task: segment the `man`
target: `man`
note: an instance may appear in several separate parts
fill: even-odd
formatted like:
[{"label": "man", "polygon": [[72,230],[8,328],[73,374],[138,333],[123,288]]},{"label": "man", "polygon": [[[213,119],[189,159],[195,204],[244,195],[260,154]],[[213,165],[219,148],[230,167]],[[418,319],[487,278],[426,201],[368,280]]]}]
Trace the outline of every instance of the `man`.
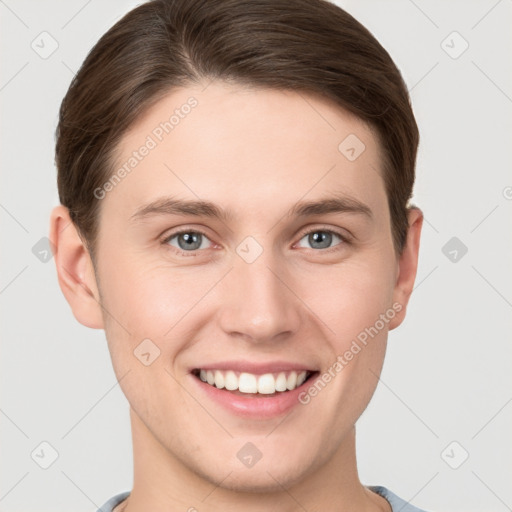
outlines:
[{"label": "man", "polygon": [[366,29],[340,8],[324,1],[178,1],[154,0],[132,10],[100,39],[75,78],[62,105],[56,145],[61,205],[52,210],[51,233],[60,285],[79,323],[105,331],[115,373],[130,404],[134,457],[134,489],[111,498],[100,510],[119,512],[186,510],[241,510],[418,511],[386,488],[364,486],[358,479],[355,448],[355,424],[371,398],[383,364],[388,332],[402,323],[415,279],[423,214],[408,202],[412,192],[418,133],[403,80],[386,52]]}]

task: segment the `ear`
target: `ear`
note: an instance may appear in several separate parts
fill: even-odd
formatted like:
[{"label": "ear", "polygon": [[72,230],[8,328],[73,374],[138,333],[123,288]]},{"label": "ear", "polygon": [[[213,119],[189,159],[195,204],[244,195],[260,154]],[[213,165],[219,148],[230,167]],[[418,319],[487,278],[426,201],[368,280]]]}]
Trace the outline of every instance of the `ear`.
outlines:
[{"label": "ear", "polygon": [[104,329],[102,312],[95,274],[89,252],[81,239],[75,226],[70,218],[68,209],[61,205],[53,208],[50,219],[50,232],[49,236],[54,248],[54,258],[60,287],[67,301],[70,305],[75,318],[86,327]]},{"label": "ear", "polygon": [[423,214],[421,210],[414,205],[408,212],[408,221],[409,227],[405,246],[397,264],[397,278],[393,295],[393,304],[400,304],[401,308],[389,324],[389,331],[399,326],[405,318],[407,305],[412,292],[417,271],[421,230],[423,222]]}]

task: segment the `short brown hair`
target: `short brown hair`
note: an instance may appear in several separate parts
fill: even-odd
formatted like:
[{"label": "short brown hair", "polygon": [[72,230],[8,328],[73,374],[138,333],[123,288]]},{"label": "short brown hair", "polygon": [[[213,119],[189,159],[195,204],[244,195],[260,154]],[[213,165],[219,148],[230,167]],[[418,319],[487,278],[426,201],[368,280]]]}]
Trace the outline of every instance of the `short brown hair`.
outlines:
[{"label": "short brown hair", "polygon": [[113,171],[115,150],[122,136],[142,113],[176,87],[191,85],[205,79],[217,79],[243,85],[308,92],[330,99],[365,122],[377,135],[383,157],[382,170],[389,206],[394,246],[397,253],[402,253],[408,230],[407,210],[415,178],[415,165],[419,136],[406,85],[391,57],[370,32],[344,10],[325,0],[152,0],[133,9],[104,34],[90,52],[72,82],[61,106],[56,136],[56,159],[60,202],[69,209],[71,218],[93,257],[98,228],[100,202],[93,192],[105,182]]}]

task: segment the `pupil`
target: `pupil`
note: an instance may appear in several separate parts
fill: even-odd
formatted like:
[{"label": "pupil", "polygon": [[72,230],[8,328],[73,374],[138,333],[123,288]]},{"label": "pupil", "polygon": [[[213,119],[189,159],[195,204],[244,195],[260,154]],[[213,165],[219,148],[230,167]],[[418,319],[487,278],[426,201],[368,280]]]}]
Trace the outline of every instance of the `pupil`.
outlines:
[{"label": "pupil", "polygon": [[328,248],[331,242],[332,236],[330,233],[320,231],[312,234],[310,234],[310,240],[309,240],[312,246],[314,246],[314,243],[320,243],[320,247],[318,248]]},{"label": "pupil", "polygon": [[[198,233],[184,233],[178,238],[179,244],[182,249],[195,249],[199,248],[200,244],[200,242],[198,242],[199,238],[201,235]],[[182,244],[182,240],[186,241],[184,242],[186,243]]]}]

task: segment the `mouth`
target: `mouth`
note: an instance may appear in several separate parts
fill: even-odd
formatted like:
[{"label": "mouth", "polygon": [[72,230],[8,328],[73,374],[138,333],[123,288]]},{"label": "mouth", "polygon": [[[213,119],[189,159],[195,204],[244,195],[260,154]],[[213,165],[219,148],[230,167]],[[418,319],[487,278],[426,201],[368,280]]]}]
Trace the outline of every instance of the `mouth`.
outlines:
[{"label": "mouth", "polygon": [[259,374],[238,371],[234,370],[214,369],[207,369],[195,368],[191,373],[195,377],[202,382],[218,390],[228,391],[233,395],[249,398],[268,398],[275,397],[295,391],[320,372],[312,370],[293,370]]}]

